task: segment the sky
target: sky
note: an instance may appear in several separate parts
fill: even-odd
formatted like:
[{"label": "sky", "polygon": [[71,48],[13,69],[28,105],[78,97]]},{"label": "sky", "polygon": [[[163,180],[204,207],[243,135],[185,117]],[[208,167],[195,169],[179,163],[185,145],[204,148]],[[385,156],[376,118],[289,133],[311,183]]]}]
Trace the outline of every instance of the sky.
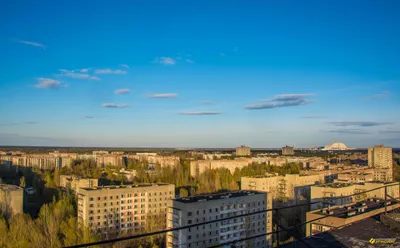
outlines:
[{"label": "sky", "polygon": [[340,0],[336,1],[207,1],[101,1],[37,1],[3,0],[0,6],[0,145],[140,147],[232,147],[243,145],[260,148],[273,148],[289,145],[301,147],[324,146],[332,142],[342,142],[351,147],[364,148],[378,143],[400,148],[400,5],[399,1]]}]

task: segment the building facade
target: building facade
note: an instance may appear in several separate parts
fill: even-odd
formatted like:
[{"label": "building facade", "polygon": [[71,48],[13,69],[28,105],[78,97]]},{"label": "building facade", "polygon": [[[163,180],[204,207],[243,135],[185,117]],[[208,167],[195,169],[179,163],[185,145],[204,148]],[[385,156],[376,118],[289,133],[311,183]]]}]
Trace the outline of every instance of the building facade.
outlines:
[{"label": "building facade", "polygon": [[17,214],[22,214],[23,212],[23,188],[19,187],[15,185],[4,184],[0,184],[0,211],[4,214],[9,216]]},{"label": "building facade", "polygon": [[77,194],[79,193],[79,189],[81,188],[96,187],[98,186],[98,179],[88,178],[82,178],[78,176],[70,175],[61,175],[60,178],[60,187],[62,187],[66,189],[68,188],[75,192]]},{"label": "building facade", "polygon": [[237,158],[234,160],[201,160],[191,161],[190,164],[190,174],[193,178],[203,173],[207,170],[212,169],[225,168],[229,170],[232,174],[234,173],[236,169],[241,169],[246,166],[250,165],[253,161],[251,158]]},{"label": "building facade", "polygon": [[286,147],[282,147],[282,155],[293,155],[295,154],[294,147],[290,146],[284,146]]},{"label": "building facade", "polygon": [[368,148],[368,163],[369,167],[373,167],[375,170],[374,174],[375,180],[380,181],[393,181],[393,163],[392,148],[386,147],[382,145],[376,145],[376,146]]},{"label": "building facade", "polygon": [[160,229],[164,229],[165,225],[167,205],[168,200],[173,199],[175,192],[175,186],[172,184],[143,184],[141,185],[109,186],[100,187],[80,188],[78,196],[78,221],[98,233],[117,233],[124,231],[142,232],[148,230],[155,225]]},{"label": "building facade", "polygon": [[[169,207],[167,219],[168,222],[167,227],[169,229],[203,222],[212,220],[216,220],[248,213],[265,210],[273,207],[271,201],[266,192],[246,191],[240,191],[221,194],[216,194],[171,200],[169,203]],[[171,248],[200,248],[242,239],[247,237],[265,234],[272,231],[272,212],[266,212],[238,218],[198,226],[168,233],[166,247]],[[270,247],[271,243],[271,236],[264,235],[257,238],[235,243],[235,247]]]},{"label": "building facade", "polygon": [[239,147],[236,147],[236,156],[249,156],[251,155],[251,151],[250,147],[244,146],[243,145]]}]

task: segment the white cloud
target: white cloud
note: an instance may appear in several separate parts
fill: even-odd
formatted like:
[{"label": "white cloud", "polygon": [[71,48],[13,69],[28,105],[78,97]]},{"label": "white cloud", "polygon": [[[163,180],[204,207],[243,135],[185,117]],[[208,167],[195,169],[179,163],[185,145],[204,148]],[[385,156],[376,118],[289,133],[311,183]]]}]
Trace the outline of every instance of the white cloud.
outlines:
[{"label": "white cloud", "polygon": [[108,68],[106,69],[99,69],[95,70],[95,73],[98,74],[127,74],[127,72],[119,69],[115,70],[113,70]]},{"label": "white cloud", "polygon": [[38,84],[35,85],[36,88],[49,88],[53,89],[63,87],[63,85],[61,85],[61,82],[57,80],[46,78],[37,78]]},{"label": "white cloud", "polygon": [[220,112],[212,111],[201,111],[197,112],[186,112],[180,113],[183,115],[217,115],[221,114]]},{"label": "white cloud", "polygon": [[[92,76],[83,72],[86,72],[90,69],[87,69],[83,68],[85,69],[69,70],[63,69],[59,69],[59,71],[63,73],[60,74],[60,76],[73,78],[78,79],[84,79],[95,80],[99,80],[101,79],[96,76]],[[77,71],[82,73],[76,73]]]},{"label": "white cloud", "polygon": [[34,46],[37,47],[45,48],[46,46],[43,44],[36,42],[21,40],[17,40],[15,41],[23,44]]},{"label": "white cloud", "polygon": [[111,108],[126,108],[131,106],[127,104],[121,104],[109,103],[106,103],[102,104],[102,107]]},{"label": "white cloud", "polygon": [[115,91],[115,94],[126,94],[130,92],[131,92],[131,90],[126,88],[122,89],[119,89]]},{"label": "white cloud", "polygon": [[146,96],[149,98],[176,98],[177,96],[177,94],[173,93],[164,93],[162,94],[154,94]]},{"label": "white cloud", "polygon": [[155,63],[159,63],[165,65],[174,65],[176,64],[176,60],[172,59],[174,58],[168,57],[159,57],[161,58],[156,58],[154,61]]},{"label": "white cloud", "polygon": [[129,65],[125,64],[121,64],[120,66],[125,68],[128,69],[130,68]]},{"label": "white cloud", "polygon": [[188,63],[196,63],[194,61],[190,59],[189,59],[184,60]]}]

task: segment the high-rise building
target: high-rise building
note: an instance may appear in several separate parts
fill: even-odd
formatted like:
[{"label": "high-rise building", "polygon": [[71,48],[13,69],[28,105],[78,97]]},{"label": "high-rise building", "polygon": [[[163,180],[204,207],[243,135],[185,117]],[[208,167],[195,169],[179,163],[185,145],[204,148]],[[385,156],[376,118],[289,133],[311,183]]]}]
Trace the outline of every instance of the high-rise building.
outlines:
[{"label": "high-rise building", "polygon": [[374,168],[374,179],[377,181],[393,181],[393,165],[392,148],[386,147],[382,145],[376,145],[373,147],[368,148],[368,164],[369,166]]},{"label": "high-rise building", "polygon": [[[208,221],[221,219],[253,212],[260,211],[272,208],[272,203],[268,198],[268,193],[252,191],[238,191],[228,193],[197,196],[172,200],[169,202],[169,206],[167,218],[167,228],[169,229]],[[167,233],[167,248],[181,248],[185,247],[198,248],[235,241],[249,237],[265,234],[272,231],[272,212],[265,212],[244,217],[227,220],[171,232]],[[272,237],[266,235],[252,239],[235,243],[235,247],[270,247]]]},{"label": "high-rise building", "polygon": [[19,187],[15,185],[4,184],[0,184],[0,212],[6,215],[13,215],[21,213],[23,213],[23,188]]},{"label": "high-rise building", "polygon": [[78,196],[78,221],[84,224],[94,231],[101,233],[117,233],[121,231],[129,230],[135,232],[145,231],[149,228],[155,228],[148,225],[158,224],[156,229],[165,229],[167,202],[174,197],[175,187],[173,184],[143,184],[141,185],[133,185],[96,187],[80,188]]},{"label": "high-rise building", "polygon": [[293,155],[295,154],[294,149],[294,147],[290,146],[284,146],[286,147],[282,147],[282,155]]},{"label": "high-rise building", "polygon": [[236,147],[236,156],[249,156],[251,155],[251,151],[250,147],[244,146],[243,145],[239,147]]}]

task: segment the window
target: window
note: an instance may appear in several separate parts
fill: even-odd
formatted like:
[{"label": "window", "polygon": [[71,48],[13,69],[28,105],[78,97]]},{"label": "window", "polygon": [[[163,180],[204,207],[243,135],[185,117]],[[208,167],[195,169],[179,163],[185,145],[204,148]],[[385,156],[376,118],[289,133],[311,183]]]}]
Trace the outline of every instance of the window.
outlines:
[{"label": "window", "polygon": [[188,212],[187,216],[188,214],[188,216],[192,216],[192,212]]},{"label": "window", "polygon": [[91,197],[88,199],[91,201],[95,200]]}]

